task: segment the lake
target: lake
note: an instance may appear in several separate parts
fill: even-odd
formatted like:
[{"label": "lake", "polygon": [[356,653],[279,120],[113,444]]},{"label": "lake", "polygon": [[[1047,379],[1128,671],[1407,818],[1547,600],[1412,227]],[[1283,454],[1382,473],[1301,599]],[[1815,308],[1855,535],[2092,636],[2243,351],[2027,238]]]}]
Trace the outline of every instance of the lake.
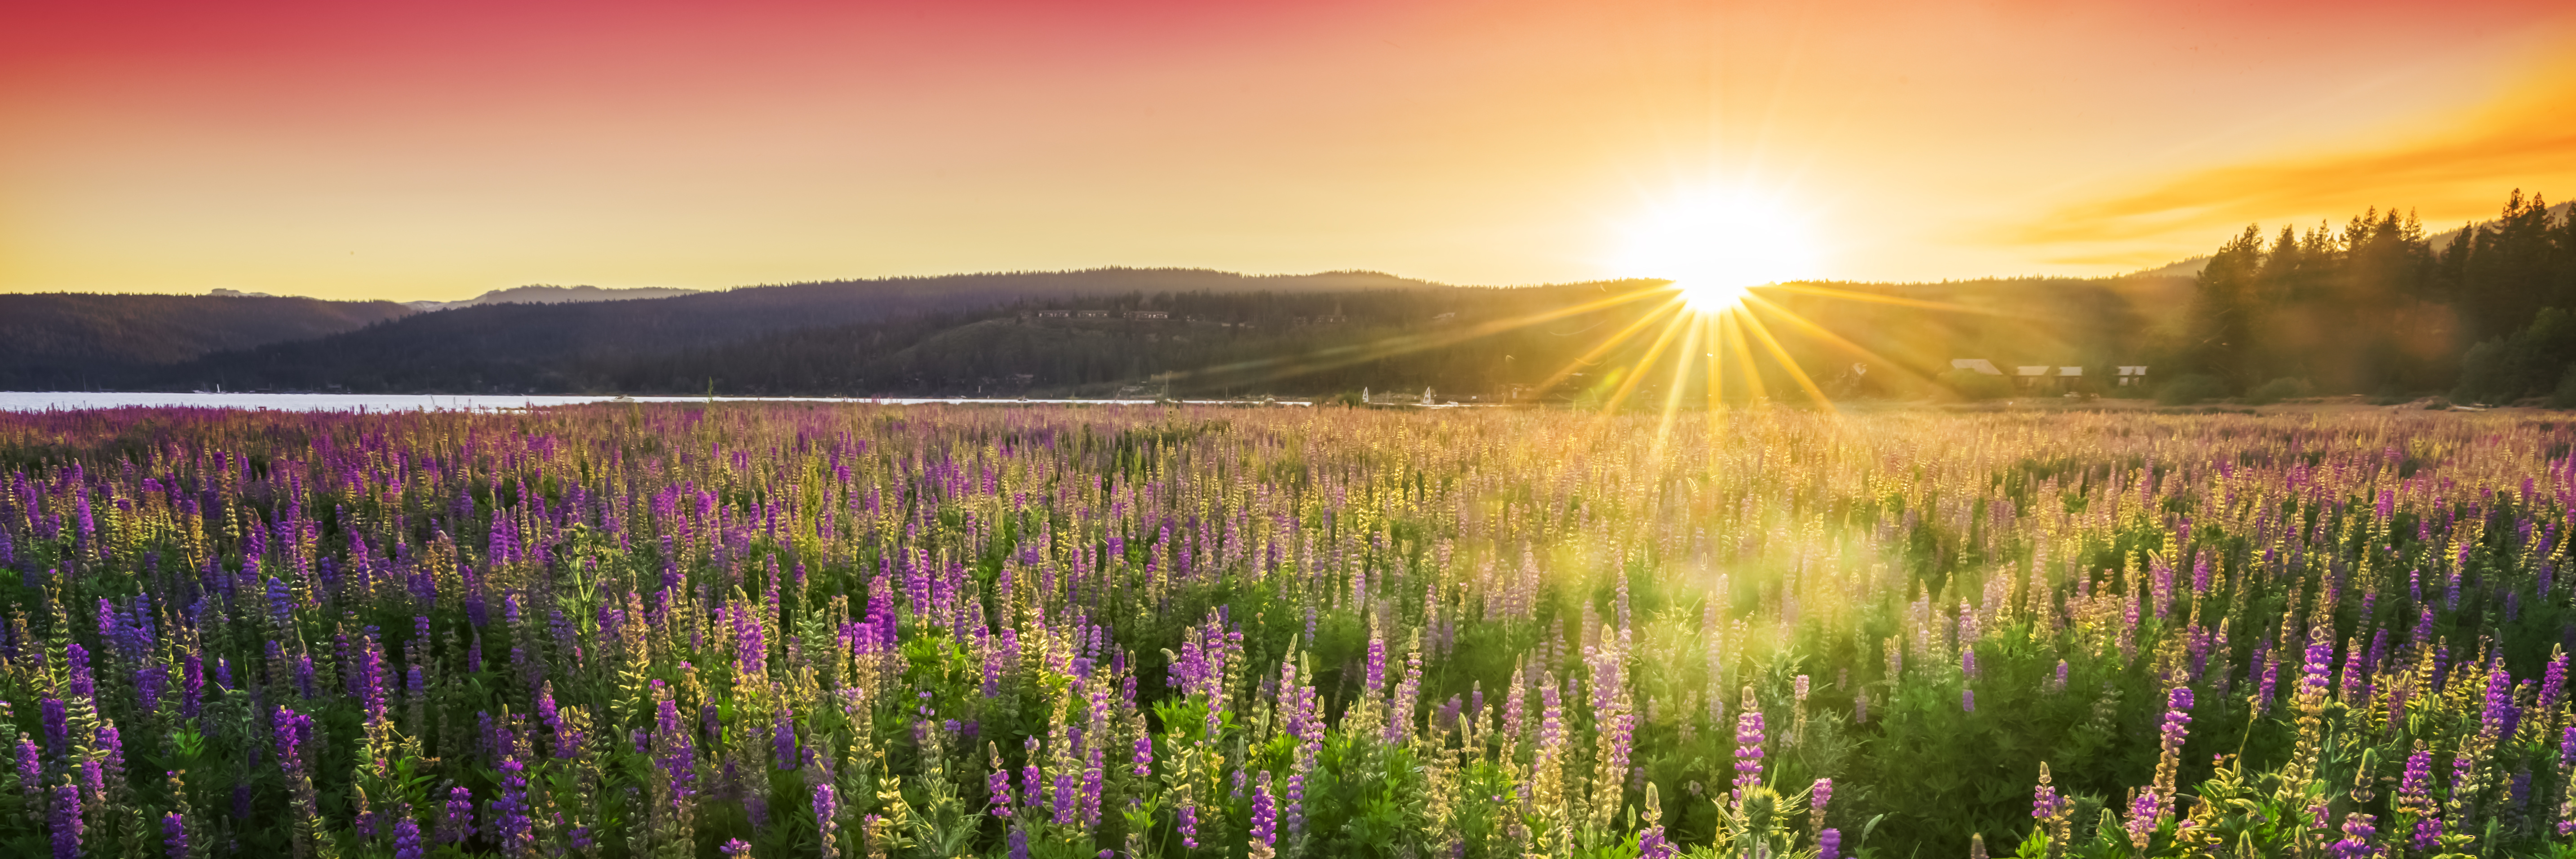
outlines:
[{"label": "lake", "polygon": [[[137,407],[180,407],[294,411],[389,411],[515,409],[619,401],[615,395],[473,395],[59,392],[0,392],[0,411],[80,410]],[[766,402],[905,405],[936,404],[1039,404],[1152,405],[1157,401],[1146,399],[1106,400],[959,398],[879,398],[715,397],[718,402]],[[626,399],[641,403],[674,403],[707,402],[705,396],[639,396]],[[1252,404],[1241,400],[1184,400],[1194,404]],[[1310,402],[1281,400],[1278,405],[1307,406]]]}]

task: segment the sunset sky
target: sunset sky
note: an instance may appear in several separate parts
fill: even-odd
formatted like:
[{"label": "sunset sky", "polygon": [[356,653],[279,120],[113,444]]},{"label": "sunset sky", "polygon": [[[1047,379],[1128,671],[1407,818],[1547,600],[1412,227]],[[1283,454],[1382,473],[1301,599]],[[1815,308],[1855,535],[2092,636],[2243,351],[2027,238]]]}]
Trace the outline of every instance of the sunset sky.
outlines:
[{"label": "sunset sky", "polygon": [[1807,277],[1878,280],[2119,273],[2207,252],[2246,224],[2341,222],[2369,205],[2416,207],[2433,231],[2492,214],[2512,188],[2576,197],[2576,15],[2553,2],[1642,2],[730,2],[16,2],[0,13],[0,291],[203,292],[214,287],[337,298],[452,299],[526,283],[698,287],[957,272],[1177,265],[1267,274],[1366,269],[1455,284],[1521,284],[1641,275],[1616,250],[1642,213],[1687,199],[1756,197],[1796,214],[1817,242]]}]

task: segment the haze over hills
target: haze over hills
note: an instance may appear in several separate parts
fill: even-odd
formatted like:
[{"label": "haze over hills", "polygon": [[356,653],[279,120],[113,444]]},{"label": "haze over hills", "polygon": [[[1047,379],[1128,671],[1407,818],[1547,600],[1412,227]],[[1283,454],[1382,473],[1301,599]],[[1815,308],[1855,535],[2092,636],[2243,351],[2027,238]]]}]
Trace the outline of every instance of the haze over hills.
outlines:
[{"label": "haze over hills", "polygon": [[457,301],[405,301],[405,306],[421,311],[437,311],[504,303],[533,304],[552,304],[661,298],[697,294],[703,290],[679,288],[604,288],[586,285],[567,287],[547,285],[531,285],[505,289],[488,291],[474,298]]},{"label": "haze over hills", "polygon": [[[1081,272],[992,274],[749,287],[665,298],[579,304],[496,304],[411,316],[353,331],[214,354],[135,377],[135,384],[156,387],[414,392],[583,392],[844,395],[1014,393],[1101,395],[1146,385],[1180,394],[1319,393],[1371,387],[1485,392],[1541,382],[1556,368],[1627,357],[1623,351],[1587,356],[1602,338],[1662,304],[1661,281],[1641,280],[1513,288],[1456,287],[1360,271],[1298,276],[1251,276],[1201,270],[1107,269]],[[1886,385],[1936,372],[1961,348],[2007,360],[2130,360],[2189,294],[2189,278],[2058,279],[1829,286],[1958,309],[1950,312],[1784,295],[1777,300],[1820,325],[1870,342]],[[1791,338],[1785,349],[1813,366],[1846,367],[1852,358]],[[1623,296],[1636,300],[1571,315],[1565,310]],[[1572,367],[1577,384],[1601,374]],[[1526,327],[1512,321],[1562,316]]]},{"label": "haze over hills", "polygon": [[[1663,281],[1633,280],[1507,288],[1453,286],[1364,271],[1261,277],[1201,269],[1106,269],[811,282],[705,291],[534,287],[497,291],[434,313],[395,304],[249,296],[0,295],[0,384],[19,389],[199,389],[457,393],[616,393],[776,395],[1100,395],[1147,390],[1182,395],[1326,394],[1363,388],[1494,393],[1530,386],[1684,396],[1647,377],[1696,345],[1656,318],[1675,304]],[[2558,390],[2576,405],[2576,381],[2559,381],[2576,356],[2576,229],[2558,208],[2518,196],[2466,241],[2441,240],[2389,213],[2340,228],[2241,233],[2209,256],[2115,278],[1999,278],[1933,283],[1795,283],[1762,290],[1748,312],[1780,336],[1742,331],[1735,367],[1756,350],[1768,365],[1728,391],[1789,391],[1809,385],[1782,369],[1793,364],[1837,395],[1963,392],[1973,380],[1945,378],[1955,357],[1985,358],[1997,365],[2084,367],[2090,380],[2117,366],[2156,366],[2159,378],[2198,375],[2214,390],[2449,391],[2501,403]]]}]

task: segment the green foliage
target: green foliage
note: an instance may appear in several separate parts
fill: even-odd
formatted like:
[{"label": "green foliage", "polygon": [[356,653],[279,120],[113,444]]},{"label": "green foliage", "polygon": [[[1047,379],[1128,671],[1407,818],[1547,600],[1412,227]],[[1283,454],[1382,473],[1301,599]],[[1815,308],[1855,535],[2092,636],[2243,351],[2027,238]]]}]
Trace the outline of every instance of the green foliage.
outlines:
[{"label": "green foliage", "polygon": [[2156,389],[2156,399],[2159,404],[2168,406],[2197,404],[2209,400],[2226,397],[2228,389],[2227,384],[2217,377],[2204,374],[2187,374],[2163,381]]},{"label": "green foliage", "polygon": [[2530,323],[2508,337],[2479,343],[2470,349],[2462,361],[2460,381],[2450,396],[2454,401],[2508,403],[2523,397],[2550,394],[2563,387],[2571,371],[2576,371],[2576,316],[2563,309],[2553,307],[2540,310]]},{"label": "green foliage", "polygon": [[2246,402],[2256,405],[2269,405],[2285,400],[2314,396],[2314,385],[2303,379],[2285,377],[2272,380],[2248,391],[2245,396]]}]

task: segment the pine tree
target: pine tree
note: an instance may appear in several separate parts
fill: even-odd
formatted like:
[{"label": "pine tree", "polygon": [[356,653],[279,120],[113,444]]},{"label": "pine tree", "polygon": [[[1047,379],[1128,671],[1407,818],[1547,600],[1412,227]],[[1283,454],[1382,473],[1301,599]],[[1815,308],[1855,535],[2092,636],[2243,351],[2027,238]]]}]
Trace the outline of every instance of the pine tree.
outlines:
[{"label": "pine tree", "polygon": [[2257,290],[2265,254],[2259,225],[2250,225],[2240,235],[2223,246],[2199,275],[2189,319],[2185,361],[2194,371],[2216,376],[2239,387],[2246,385],[2252,372],[2248,359],[2253,352],[2255,332],[2260,329]]}]

